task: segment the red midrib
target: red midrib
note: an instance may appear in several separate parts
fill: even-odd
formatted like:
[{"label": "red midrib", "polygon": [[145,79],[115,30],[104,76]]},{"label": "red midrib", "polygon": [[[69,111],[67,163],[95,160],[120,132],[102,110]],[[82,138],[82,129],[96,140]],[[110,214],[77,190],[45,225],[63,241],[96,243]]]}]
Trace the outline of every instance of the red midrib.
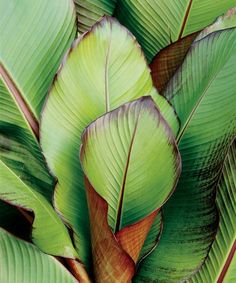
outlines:
[{"label": "red midrib", "polygon": [[124,172],[124,176],[122,182],[120,197],[118,207],[117,217],[116,222],[115,233],[119,231],[120,229],[121,216],[123,204],[124,194],[126,182],[128,169],[130,160],[131,154],[132,149],[135,136],[137,129],[138,122],[139,118],[139,113],[135,124],[135,125],[131,140],[128,152],[127,160]]},{"label": "red midrib", "polygon": [[34,133],[36,138],[39,139],[39,125],[37,120],[29,108],[27,104],[21,94],[19,90],[2,64],[0,64],[0,74],[2,77],[6,85],[14,97],[16,102],[17,102],[18,106],[21,110],[28,123],[30,127]]},{"label": "red midrib", "polygon": [[224,279],[228,269],[235,253],[236,249],[236,240],[235,240],[229,254],[222,270],[217,281],[217,283],[222,283]]},{"label": "red midrib", "polygon": [[179,35],[178,40],[181,39],[186,25],[189,15],[193,1],[194,0],[190,0],[185,14],[183,22],[181,28]]}]

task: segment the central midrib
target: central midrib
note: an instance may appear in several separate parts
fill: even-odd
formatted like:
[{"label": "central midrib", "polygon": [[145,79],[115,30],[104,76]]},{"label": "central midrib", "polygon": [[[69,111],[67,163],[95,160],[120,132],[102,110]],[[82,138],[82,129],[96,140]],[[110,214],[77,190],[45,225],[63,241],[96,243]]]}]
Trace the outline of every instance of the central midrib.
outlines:
[{"label": "central midrib", "polygon": [[129,148],[128,151],[127,160],[125,166],[123,178],[121,186],[120,195],[118,205],[117,215],[116,220],[115,233],[119,231],[120,229],[121,219],[121,215],[123,206],[124,194],[126,182],[128,169],[130,161],[131,153],[137,129],[139,118],[140,113],[139,111],[132,135]]},{"label": "central midrib", "polygon": [[187,23],[190,12],[193,2],[193,0],[190,0],[187,7],[184,17],[180,30],[179,37],[178,35],[178,40],[180,40],[182,38],[185,27]]},{"label": "central midrib", "polygon": [[112,28],[110,24],[110,34],[108,46],[105,59],[105,112],[109,112],[110,111],[110,107],[109,90],[108,73],[108,65],[110,54],[111,45],[112,29]]}]

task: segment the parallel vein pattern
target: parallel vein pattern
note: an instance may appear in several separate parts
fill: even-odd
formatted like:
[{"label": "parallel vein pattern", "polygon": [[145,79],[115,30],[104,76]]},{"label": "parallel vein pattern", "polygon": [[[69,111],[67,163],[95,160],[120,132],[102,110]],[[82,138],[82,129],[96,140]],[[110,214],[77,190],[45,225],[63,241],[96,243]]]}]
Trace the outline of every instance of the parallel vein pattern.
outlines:
[{"label": "parallel vein pattern", "polygon": [[111,110],[127,102],[151,93],[162,113],[176,133],[179,125],[172,107],[153,88],[149,69],[139,46],[132,35],[113,18],[105,17],[100,21],[90,31],[82,36],[75,42],[74,47],[69,54],[58,75],[51,92],[42,116],[41,139],[43,149],[50,167],[58,179],[58,183],[55,194],[55,206],[75,232],[77,247],[82,259],[88,262],[89,248],[89,234],[88,215],[84,185],[84,176],[78,160],[78,150],[81,143],[81,135],[85,127],[98,117],[104,114],[107,109]]},{"label": "parallel vein pattern", "polygon": [[[223,167],[223,173],[218,187],[216,201],[219,212],[219,225],[215,240],[214,241],[210,251],[205,262],[198,272],[187,282],[195,283],[199,283],[204,282],[208,283],[215,282],[220,282],[224,279],[225,273],[228,270],[223,270],[225,264],[229,255],[235,244],[236,238],[236,141],[234,141],[229,151]],[[233,261],[230,265],[230,261],[228,265],[233,266]]]},{"label": "parallel vein pattern", "polygon": [[177,40],[187,35],[197,31],[203,28],[215,20],[216,17],[236,5],[234,0],[220,1],[216,1],[208,0],[204,1],[198,0],[147,0],[120,0],[117,4],[116,17],[136,36],[144,51],[149,61],[164,47]]},{"label": "parallel vein pattern", "polygon": [[2,229],[0,229],[0,243],[1,241],[0,249],[1,267],[0,278],[0,282],[9,283],[17,282],[32,283],[40,283],[44,282],[51,283],[75,283],[77,282],[73,276],[68,272],[62,264],[53,257],[50,256],[43,253],[37,248],[31,244],[14,237]]},{"label": "parallel vein pattern", "polygon": [[[49,174],[38,143],[22,112],[18,107],[13,97],[1,78],[0,83],[0,115],[1,119],[0,124],[0,198],[16,206],[19,206],[34,212],[35,219],[34,219],[32,235],[34,243],[40,247],[44,252],[67,257],[75,257],[76,253],[73,248],[68,232],[60,219],[50,204],[52,196],[52,192],[54,187],[54,180]],[[53,242],[52,239],[58,239]]]},{"label": "parallel vein pattern", "polygon": [[0,63],[2,63],[24,98],[34,115],[38,118],[46,95],[64,53],[71,43],[75,35],[75,18],[72,1],[64,0],[45,0],[33,1],[23,0],[19,1],[15,0],[8,1],[0,0],[0,32],[1,36],[0,53]]},{"label": "parallel vein pattern", "polygon": [[109,15],[112,16],[114,12],[117,0],[74,0],[75,6],[76,6],[77,22],[78,30],[81,34],[82,33],[90,29],[101,17],[105,15]]},{"label": "parallel vein pattern", "polygon": [[197,270],[207,255],[215,234],[218,220],[215,204],[215,193],[228,147],[236,133],[236,91],[236,71],[234,63],[236,59],[236,29],[228,29],[221,31],[214,32],[200,40],[196,40],[191,47],[182,65],[168,85],[164,95],[169,98],[179,116],[181,124],[181,129],[178,135],[179,145],[183,163],[183,171],[175,193],[164,208],[164,227],[161,239],[157,248],[144,262],[137,277],[137,282],[147,279],[151,282],[156,278],[157,282],[177,282]]}]

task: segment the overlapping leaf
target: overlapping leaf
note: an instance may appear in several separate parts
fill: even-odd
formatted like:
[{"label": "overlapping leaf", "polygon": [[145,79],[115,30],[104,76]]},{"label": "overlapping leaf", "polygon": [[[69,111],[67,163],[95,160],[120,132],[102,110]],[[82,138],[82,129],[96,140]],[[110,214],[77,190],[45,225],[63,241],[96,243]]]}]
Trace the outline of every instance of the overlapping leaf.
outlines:
[{"label": "overlapping leaf", "polygon": [[[170,100],[179,116],[181,124],[181,129],[178,135],[178,141],[183,163],[183,171],[175,193],[164,208],[164,215],[165,223],[161,239],[157,248],[145,261],[136,278],[136,282],[157,280],[161,282],[175,282],[181,280],[196,270],[205,259],[215,235],[218,221],[214,195],[228,147],[236,133],[236,91],[236,71],[234,63],[236,59],[236,28],[229,28],[224,30],[216,31],[200,37],[193,43],[182,65],[169,83],[164,94]],[[235,16],[233,12],[231,26],[235,25]]]},{"label": "overlapping leaf", "polygon": [[[187,281],[192,283],[211,282],[234,282],[233,279],[226,279],[232,271],[226,269],[235,269],[235,260],[236,238],[236,141],[234,141],[229,151],[226,159],[224,163],[223,172],[217,191],[216,201],[219,212],[219,227],[214,241],[210,251],[203,265],[197,273]],[[236,275],[234,270],[234,279]],[[233,277],[233,270],[232,275]]]},{"label": "overlapping leaf", "polygon": [[95,24],[92,29],[77,40],[64,63],[56,79],[42,116],[41,139],[43,149],[50,167],[58,178],[58,184],[55,194],[55,206],[75,232],[77,248],[82,259],[88,262],[89,248],[89,236],[88,213],[81,166],[78,161],[78,151],[81,141],[81,135],[85,127],[89,125],[94,119],[126,102],[151,93],[161,112],[172,127],[173,131],[177,132],[179,126],[173,109],[163,97],[159,96],[153,88],[150,72],[139,46],[132,35],[113,18],[104,17],[101,21]]},{"label": "overlapping leaf", "polygon": [[9,283],[17,282],[32,283],[52,282],[63,283],[75,283],[77,282],[73,276],[69,273],[61,263],[54,258],[41,252],[40,250],[31,244],[14,237],[2,229],[0,229],[0,243],[1,241],[0,249],[1,267],[0,278],[0,282]]},{"label": "overlapping leaf", "polygon": [[105,15],[109,15],[112,16],[114,12],[117,0],[74,0],[75,6],[76,7],[77,21],[78,31],[82,33],[90,29],[99,19],[100,18]]},{"label": "overlapping leaf", "polygon": [[201,32],[196,32],[187,36],[168,46],[160,51],[156,56],[150,65],[151,70],[152,72],[152,76],[154,84],[160,93],[163,93],[169,81],[182,63],[191,45],[195,39],[199,40],[203,38],[209,34],[215,31],[223,30],[234,26],[234,17],[231,16],[235,13],[236,8],[232,8],[224,15],[217,18],[214,24],[211,25],[200,33]]},{"label": "overlapping leaf", "polygon": [[64,0],[40,0],[36,1],[20,0],[22,1],[12,0],[10,1],[0,0],[0,32],[1,36],[0,53],[0,61],[19,90],[33,113],[38,118],[46,95],[64,53],[73,40],[76,32],[74,9],[72,1]]},{"label": "overlapping leaf", "polygon": [[[108,205],[108,212],[101,208],[97,214],[106,216],[110,227],[120,245],[135,262],[137,262],[143,244],[157,212],[170,195],[178,180],[181,164],[179,155],[173,134],[157,108],[151,97],[144,97],[119,107],[99,118],[87,127],[82,137],[82,143],[80,155],[82,167],[86,176],[92,186]],[[118,261],[111,263],[110,258],[105,252],[100,255],[98,251],[106,249],[106,240],[98,238],[100,234],[93,231],[92,236],[93,255],[96,263],[103,263],[103,268],[95,266],[96,274],[99,274],[99,282],[113,282],[112,278],[105,274],[103,269],[107,271],[107,266],[110,263],[111,276],[116,272]],[[96,226],[101,227],[99,219],[90,217],[91,227]],[[89,199],[90,209],[95,203],[95,198],[89,191],[88,198],[93,198],[93,202]],[[107,232],[102,231],[103,238]],[[121,270],[121,277],[124,272]],[[87,189],[91,190],[89,185]]]},{"label": "overlapping leaf", "polygon": [[1,148],[0,155],[0,198],[16,206],[22,207],[30,211],[34,212],[35,217],[32,234],[34,243],[40,247],[44,252],[67,257],[75,257],[76,253],[72,245],[71,240],[67,231],[61,220],[53,209],[50,203],[54,182],[52,178],[49,174],[38,144],[36,139],[23,114],[19,108],[12,94],[0,76],[0,115],[1,119],[0,124],[0,144]]},{"label": "overlapping leaf", "polygon": [[143,49],[149,61],[164,47],[177,40],[196,31],[200,30],[211,23],[218,15],[222,14],[230,8],[235,7],[235,0],[217,1],[208,0],[204,1],[194,0],[143,0],[120,0],[118,2],[116,16],[137,38]]}]

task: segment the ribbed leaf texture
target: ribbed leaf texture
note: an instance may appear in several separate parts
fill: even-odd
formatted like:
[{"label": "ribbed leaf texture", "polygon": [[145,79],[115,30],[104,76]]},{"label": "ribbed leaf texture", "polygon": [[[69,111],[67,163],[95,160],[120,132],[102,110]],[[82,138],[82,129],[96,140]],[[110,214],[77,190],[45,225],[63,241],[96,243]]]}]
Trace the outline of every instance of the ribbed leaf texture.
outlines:
[{"label": "ribbed leaf texture", "polygon": [[27,242],[21,240],[15,237],[8,233],[4,230],[0,228],[0,253],[1,263],[0,282],[9,283],[14,283],[18,282],[27,283],[40,283],[44,282],[51,283],[75,283],[77,282],[73,276],[69,273],[61,263],[54,258],[41,252],[38,248]]}]

